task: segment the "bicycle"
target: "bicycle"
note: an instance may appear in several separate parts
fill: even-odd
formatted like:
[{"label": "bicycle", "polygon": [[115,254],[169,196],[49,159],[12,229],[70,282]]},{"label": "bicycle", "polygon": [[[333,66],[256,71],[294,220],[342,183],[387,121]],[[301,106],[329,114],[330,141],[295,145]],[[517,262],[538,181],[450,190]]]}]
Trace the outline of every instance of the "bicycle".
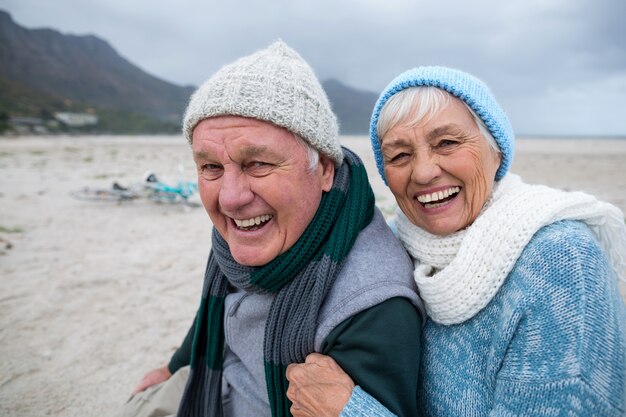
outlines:
[{"label": "bicycle", "polygon": [[147,172],[142,183],[127,187],[121,185],[115,181],[110,188],[99,188],[85,187],[79,190],[70,192],[71,196],[77,199],[86,201],[115,202],[119,204],[144,198],[157,203],[174,204],[181,204],[190,207],[198,207],[202,204],[189,200],[198,190],[197,183],[189,180],[180,180],[174,185],[170,185],[160,181],[156,175],[151,172]]},{"label": "bicycle", "polygon": [[154,181],[146,180],[143,187],[148,191],[147,198],[155,202],[162,203],[181,203],[186,205],[199,206],[199,203],[189,201],[189,198],[199,190],[196,182],[186,180],[186,181],[179,180],[175,186],[166,184],[160,181],[154,176]]}]

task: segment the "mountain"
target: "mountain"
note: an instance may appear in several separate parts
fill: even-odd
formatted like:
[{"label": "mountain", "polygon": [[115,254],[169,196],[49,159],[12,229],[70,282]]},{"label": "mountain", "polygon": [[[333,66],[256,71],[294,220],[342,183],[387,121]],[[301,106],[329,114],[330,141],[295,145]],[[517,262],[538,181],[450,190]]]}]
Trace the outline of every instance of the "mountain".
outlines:
[{"label": "mountain", "polygon": [[[28,29],[16,24],[8,13],[0,10],[0,112],[5,115],[37,117],[59,111],[96,112],[101,121],[97,129],[119,133],[134,133],[160,131],[178,131],[189,97],[196,87],[190,86],[179,86],[162,80],[147,73],[119,55],[106,41],[91,35],[80,36],[63,34],[53,29]],[[341,134],[367,134],[372,109],[377,97],[374,93],[353,89],[332,79],[322,83],[339,119]]]},{"label": "mountain", "polygon": [[179,122],[193,87],[182,87],[166,82],[148,74],[122,57],[106,42],[94,36],[65,35],[50,29],[26,29],[16,24],[8,13],[0,10],[0,77],[17,82],[47,95],[65,98],[103,108],[131,111],[151,116],[163,121]]},{"label": "mountain", "polygon": [[326,92],[334,110],[339,120],[341,134],[350,134],[357,135],[368,134],[371,115],[378,96],[376,93],[351,88],[334,79],[331,79],[323,82],[323,86]]}]

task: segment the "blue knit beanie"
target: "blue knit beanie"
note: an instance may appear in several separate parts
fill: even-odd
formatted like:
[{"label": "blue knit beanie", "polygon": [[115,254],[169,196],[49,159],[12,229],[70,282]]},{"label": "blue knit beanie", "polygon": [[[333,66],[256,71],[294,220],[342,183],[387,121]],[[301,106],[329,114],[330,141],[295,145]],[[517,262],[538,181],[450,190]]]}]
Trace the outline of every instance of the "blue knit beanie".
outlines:
[{"label": "blue knit beanie", "polygon": [[380,141],[377,132],[377,126],[380,112],[388,100],[397,93],[410,87],[427,86],[436,87],[446,91],[464,102],[478,115],[492,135],[500,149],[502,160],[496,174],[495,180],[499,181],[507,172],[512,162],[514,151],[514,132],[507,116],[489,89],[483,82],[469,74],[458,70],[442,67],[420,67],[409,70],[396,77],[382,92],[374,108],[370,125],[370,137],[379,173],[386,184]]}]

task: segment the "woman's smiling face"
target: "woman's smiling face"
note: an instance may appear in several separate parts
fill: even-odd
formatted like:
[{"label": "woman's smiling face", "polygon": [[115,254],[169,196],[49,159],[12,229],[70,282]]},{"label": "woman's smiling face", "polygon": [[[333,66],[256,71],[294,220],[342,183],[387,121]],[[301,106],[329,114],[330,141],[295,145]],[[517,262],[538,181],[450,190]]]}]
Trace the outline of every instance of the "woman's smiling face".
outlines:
[{"label": "woman's smiling face", "polygon": [[416,126],[401,122],[387,131],[382,138],[381,146],[387,182],[400,208],[412,223],[434,235],[447,235],[467,227],[476,219],[491,193],[501,158],[483,136],[469,111],[459,99],[450,96],[449,103],[437,113]]}]

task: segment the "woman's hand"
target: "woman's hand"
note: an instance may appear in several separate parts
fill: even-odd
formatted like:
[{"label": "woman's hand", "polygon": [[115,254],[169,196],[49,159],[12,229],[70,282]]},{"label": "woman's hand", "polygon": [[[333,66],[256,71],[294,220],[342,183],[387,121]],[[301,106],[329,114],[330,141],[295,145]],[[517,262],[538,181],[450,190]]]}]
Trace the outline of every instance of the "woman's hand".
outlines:
[{"label": "woman's hand", "polygon": [[286,370],[286,376],[289,381],[289,387],[286,395],[293,404],[290,410],[294,417],[338,417],[349,400],[355,385],[351,378],[347,375],[331,357],[315,353],[308,355],[304,364],[290,364]]},{"label": "woman's hand", "polygon": [[168,380],[172,375],[167,367],[163,367],[152,370],[145,375],[142,380],[136,387],[133,392],[133,395],[146,389],[152,386]]}]

